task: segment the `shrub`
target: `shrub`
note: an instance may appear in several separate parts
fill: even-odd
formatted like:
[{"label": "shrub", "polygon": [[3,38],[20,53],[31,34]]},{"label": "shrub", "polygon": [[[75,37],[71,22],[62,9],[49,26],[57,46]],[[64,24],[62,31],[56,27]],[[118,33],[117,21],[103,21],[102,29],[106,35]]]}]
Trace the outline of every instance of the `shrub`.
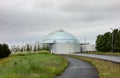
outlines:
[{"label": "shrub", "polygon": [[0,44],[0,58],[8,57],[9,56],[11,52],[7,44]]}]

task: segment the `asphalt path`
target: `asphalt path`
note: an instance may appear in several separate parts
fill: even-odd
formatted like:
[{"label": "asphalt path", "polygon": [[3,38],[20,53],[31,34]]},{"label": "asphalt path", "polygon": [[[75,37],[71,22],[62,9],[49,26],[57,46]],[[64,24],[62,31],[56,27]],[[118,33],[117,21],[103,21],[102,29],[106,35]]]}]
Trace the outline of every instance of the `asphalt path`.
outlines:
[{"label": "asphalt path", "polygon": [[62,72],[64,73],[56,78],[100,78],[98,76],[98,72],[95,67],[90,64],[89,63],[82,60],[80,60],[73,58],[68,57],[69,65],[69,67],[64,71],[66,72]]},{"label": "asphalt path", "polygon": [[106,60],[118,63],[120,63],[120,56],[114,56],[102,55],[89,54],[74,54],[72,55],[82,56],[95,58]]}]

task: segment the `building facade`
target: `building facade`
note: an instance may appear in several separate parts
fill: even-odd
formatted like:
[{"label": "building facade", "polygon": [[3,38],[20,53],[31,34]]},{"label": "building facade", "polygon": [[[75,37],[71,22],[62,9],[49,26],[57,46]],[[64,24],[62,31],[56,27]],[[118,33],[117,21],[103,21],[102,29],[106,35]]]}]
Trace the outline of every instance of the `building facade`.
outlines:
[{"label": "building facade", "polygon": [[96,48],[97,47],[93,44],[86,43],[82,43],[80,44],[81,52],[93,52],[97,51]]}]

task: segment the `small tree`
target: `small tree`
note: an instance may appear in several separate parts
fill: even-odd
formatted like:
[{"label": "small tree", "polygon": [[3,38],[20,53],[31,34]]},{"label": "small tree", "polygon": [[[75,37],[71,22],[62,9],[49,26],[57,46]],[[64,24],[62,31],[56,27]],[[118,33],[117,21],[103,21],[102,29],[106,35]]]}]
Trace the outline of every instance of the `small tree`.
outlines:
[{"label": "small tree", "polygon": [[37,51],[37,48],[35,44],[34,49],[34,51]]},{"label": "small tree", "polygon": [[8,57],[9,56],[11,52],[7,44],[0,44],[0,56],[1,58]]},{"label": "small tree", "polygon": [[30,45],[28,44],[26,45],[27,49],[25,50],[30,51]]}]

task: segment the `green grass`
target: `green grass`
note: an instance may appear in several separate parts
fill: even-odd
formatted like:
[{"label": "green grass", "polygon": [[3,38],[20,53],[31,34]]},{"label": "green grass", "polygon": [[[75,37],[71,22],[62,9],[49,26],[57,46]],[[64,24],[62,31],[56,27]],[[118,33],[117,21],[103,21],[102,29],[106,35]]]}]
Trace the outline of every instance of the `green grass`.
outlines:
[{"label": "green grass", "polygon": [[62,73],[64,70],[68,65],[68,63],[66,59],[62,57],[57,55],[45,54],[29,54],[31,55],[17,56],[13,56],[0,60],[0,78],[53,78]]},{"label": "green grass", "polygon": [[120,56],[120,52],[84,52],[84,54],[94,54],[105,55],[116,56]]},{"label": "green grass", "polygon": [[12,52],[10,56],[22,56],[32,54],[50,54],[50,52],[46,50],[42,50],[38,51],[28,51],[20,52],[22,51]]},{"label": "green grass", "polygon": [[94,66],[95,66],[99,73],[99,78],[120,78],[120,64],[115,63],[108,61],[97,59],[85,57],[79,56],[69,56],[72,57],[76,58],[89,62],[90,63]]}]

